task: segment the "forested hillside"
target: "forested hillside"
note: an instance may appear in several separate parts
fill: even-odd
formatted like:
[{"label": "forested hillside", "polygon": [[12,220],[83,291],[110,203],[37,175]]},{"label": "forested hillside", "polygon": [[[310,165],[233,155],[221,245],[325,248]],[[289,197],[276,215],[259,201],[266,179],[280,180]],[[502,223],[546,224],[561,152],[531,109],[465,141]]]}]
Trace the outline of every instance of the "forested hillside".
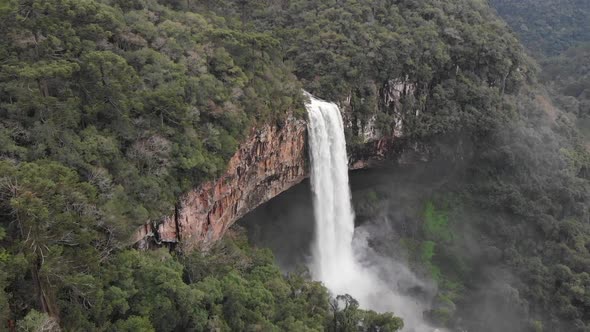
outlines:
[{"label": "forested hillside", "polygon": [[549,58],[542,62],[543,71],[540,76],[541,80],[546,86],[559,107],[563,110],[574,115],[580,119],[582,127],[584,121],[590,120],[590,38],[589,41],[573,47],[558,56]]},{"label": "forested hillside", "polygon": [[495,7],[499,14],[519,36],[531,55],[538,59],[542,70],[540,77],[542,83],[548,88],[548,92],[556,104],[563,110],[578,118],[578,125],[586,134],[590,127],[588,118],[590,114],[590,95],[588,75],[590,63],[590,2],[573,0],[543,0],[539,1],[517,0],[493,0],[489,3]]},{"label": "forested hillside", "polygon": [[[313,331],[318,330],[397,330],[402,324],[394,315],[359,311],[354,300],[346,297],[331,302],[324,287],[296,276],[281,276],[267,252],[249,249],[242,244],[224,244],[207,255],[199,253],[138,252],[129,248],[129,236],[137,226],[170,214],[179,195],[207,179],[220,175],[243,136],[259,123],[276,121],[290,114],[303,115],[302,88],[341,104],[357,128],[348,133],[351,143],[373,117],[381,132],[389,135],[400,121],[409,146],[428,146],[433,155],[471,165],[461,188],[467,202],[484,211],[506,212],[506,217],[478,224],[477,234],[489,234],[504,266],[524,280],[515,286],[528,312],[523,319],[553,331],[586,331],[590,320],[588,231],[589,159],[570,121],[540,98],[535,83],[535,67],[515,38],[482,0],[415,1],[411,0],[182,1],[168,0],[6,0],[0,4],[0,214],[0,320],[30,332],[45,324],[50,329],[98,331],[257,330]],[[452,315],[436,321],[451,326],[457,322]],[[389,96],[401,86],[405,87],[394,104]],[[468,287],[461,296],[476,296]]]},{"label": "forested hillside", "polygon": [[[295,72],[307,89],[316,94],[349,106],[353,124],[360,123],[359,133],[374,115],[376,123],[383,133],[390,133],[395,127],[395,121],[401,121],[404,135],[418,139],[459,131],[472,132],[491,129],[497,121],[502,121],[511,115],[510,107],[504,108],[502,96],[506,94],[516,94],[532,70],[516,38],[508,33],[504,23],[497,19],[486,5],[478,1],[417,2],[413,1],[373,1],[366,3],[355,1],[296,1],[287,6],[273,6],[254,16],[254,26],[261,31],[274,30],[281,39],[287,59],[294,64]],[[397,92],[401,97],[398,103],[390,101]]]},{"label": "forested hillside", "polygon": [[496,8],[500,16],[507,21],[512,28],[520,37],[524,45],[536,56],[554,56],[577,44],[590,41],[590,3],[585,0],[489,0],[492,7]]}]

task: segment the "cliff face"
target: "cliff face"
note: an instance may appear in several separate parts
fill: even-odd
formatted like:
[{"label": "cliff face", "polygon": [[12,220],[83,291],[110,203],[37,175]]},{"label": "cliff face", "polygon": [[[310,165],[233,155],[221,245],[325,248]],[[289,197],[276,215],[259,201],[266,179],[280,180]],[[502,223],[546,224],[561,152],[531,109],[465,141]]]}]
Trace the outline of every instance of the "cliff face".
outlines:
[{"label": "cliff face", "polygon": [[151,237],[157,242],[179,243],[182,250],[190,250],[196,247],[207,247],[219,239],[234,222],[251,210],[301,181],[307,176],[306,155],[306,122],[291,117],[281,124],[266,125],[256,130],[240,147],[230,160],[225,174],[217,180],[206,182],[181,198],[174,214],[164,219],[156,226],[149,224],[138,231],[136,238],[140,247]]},{"label": "cliff face", "polygon": [[[197,248],[207,248],[221,238],[231,225],[250,211],[286,190],[299,183],[309,175],[307,151],[307,142],[306,121],[290,117],[280,124],[268,124],[256,129],[240,147],[230,160],[225,174],[216,180],[205,183],[180,198],[174,213],[157,223],[149,223],[137,230],[134,239],[137,247],[145,248],[154,242],[158,244],[175,244],[182,250],[191,250]],[[357,124],[350,117],[350,110],[344,112],[345,123],[348,128],[357,128],[356,133],[365,143],[349,149],[349,164],[351,169],[360,169],[370,167],[396,154],[402,137],[400,101],[403,96],[414,92],[413,86],[401,80],[392,80],[388,86],[380,92],[381,108],[398,118],[392,136],[383,136],[375,127],[375,119],[370,120],[364,127]],[[350,99],[343,103],[344,109],[350,109]]]},{"label": "cliff face", "polygon": [[[206,248],[220,239],[231,225],[247,213],[284,191],[299,183],[309,175],[306,125],[305,121],[290,117],[282,123],[266,125],[252,133],[230,160],[225,174],[217,180],[207,182],[182,197],[174,213],[155,224],[146,224],[137,231],[134,238],[137,247],[145,248],[152,242],[177,244],[181,250],[191,250],[197,248]],[[366,168],[373,161],[383,159],[393,146],[391,139],[380,139],[369,143],[359,152],[351,153],[351,169]]]}]

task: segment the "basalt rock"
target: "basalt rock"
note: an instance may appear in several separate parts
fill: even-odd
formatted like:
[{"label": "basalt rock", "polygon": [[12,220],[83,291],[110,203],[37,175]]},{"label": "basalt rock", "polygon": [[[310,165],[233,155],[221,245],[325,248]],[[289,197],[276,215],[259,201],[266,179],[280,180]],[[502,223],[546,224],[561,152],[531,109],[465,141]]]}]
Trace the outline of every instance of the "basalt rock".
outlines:
[{"label": "basalt rock", "polygon": [[[140,248],[145,248],[150,242],[176,244],[183,250],[191,250],[197,248],[207,248],[221,238],[230,226],[248,212],[302,181],[309,176],[306,125],[305,121],[290,117],[281,124],[266,125],[258,129],[242,144],[229,162],[226,173],[217,180],[206,182],[182,197],[174,213],[157,223],[146,224],[135,233],[135,241]],[[369,143],[351,153],[351,169],[365,168],[387,157],[388,152],[392,151],[394,146],[392,139],[383,138]]]},{"label": "basalt rock", "polygon": [[[134,239],[137,248],[146,248],[154,243],[158,245],[167,244],[176,246],[180,250],[206,249],[221,238],[234,223],[246,214],[284,191],[299,183],[309,175],[307,148],[307,130],[305,121],[291,116],[281,123],[268,124],[258,128],[243,142],[230,160],[226,172],[220,178],[202,184],[179,199],[175,212],[156,223],[148,223],[137,230]],[[399,137],[392,136],[371,140],[360,146],[351,147],[349,164],[351,169],[367,168],[386,159],[395,152]]]}]

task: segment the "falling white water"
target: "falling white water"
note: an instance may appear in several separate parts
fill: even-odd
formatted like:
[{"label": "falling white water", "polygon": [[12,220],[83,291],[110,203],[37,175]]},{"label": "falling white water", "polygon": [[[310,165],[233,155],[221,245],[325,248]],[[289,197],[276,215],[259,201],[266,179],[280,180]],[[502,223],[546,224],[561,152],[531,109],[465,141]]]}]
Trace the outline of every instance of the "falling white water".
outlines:
[{"label": "falling white water", "polygon": [[308,127],[311,163],[311,180],[314,196],[313,200],[316,223],[316,235],[313,253],[312,273],[314,278],[322,281],[333,293],[342,294],[350,291],[350,278],[354,276],[357,268],[352,247],[352,243],[354,232],[354,216],[351,202],[348,178],[348,164],[342,118],[338,107],[334,104],[319,100],[309,95],[311,101],[307,106],[309,116]]},{"label": "falling white water", "polygon": [[[314,279],[322,281],[333,295],[349,294],[359,301],[361,307],[381,311],[392,311],[403,318],[405,323],[405,331],[434,331],[422,320],[423,304],[409,297],[397,294],[395,275],[399,276],[402,269],[396,268],[385,273],[387,281],[380,277],[387,263],[376,266],[362,264],[358,257],[370,255],[370,249],[362,239],[354,241],[354,213],[351,202],[348,174],[348,162],[342,117],[339,108],[333,103],[325,102],[305,93],[311,101],[306,105],[309,117],[308,128],[311,168],[311,180],[315,221],[315,237],[312,252],[311,272]],[[407,275],[411,275],[408,269]]]}]

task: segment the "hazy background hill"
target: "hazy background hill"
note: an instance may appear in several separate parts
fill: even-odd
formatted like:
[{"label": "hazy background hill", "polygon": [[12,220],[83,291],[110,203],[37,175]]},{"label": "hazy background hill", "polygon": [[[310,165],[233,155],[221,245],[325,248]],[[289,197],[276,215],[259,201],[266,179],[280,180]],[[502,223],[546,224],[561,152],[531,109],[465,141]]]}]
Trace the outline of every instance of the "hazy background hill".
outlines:
[{"label": "hazy background hill", "polygon": [[511,27],[519,36],[523,44],[529,49],[531,54],[538,58],[558,55],[573,46],[590,41],[590,3],[585,0],[489,0],[490,5],[496,9],[498,13]]},{"label": "hazy background hill", "polygon": [[588,124],[590,112],[590,2],[585,0],[490,0],[489,2],[516,33],[531,55],[537,59],[542,69],[540,79],[547,87],[549,92],[558,106],[563,110],[578,117],[578,124],[587,137],[590,129]]}]

